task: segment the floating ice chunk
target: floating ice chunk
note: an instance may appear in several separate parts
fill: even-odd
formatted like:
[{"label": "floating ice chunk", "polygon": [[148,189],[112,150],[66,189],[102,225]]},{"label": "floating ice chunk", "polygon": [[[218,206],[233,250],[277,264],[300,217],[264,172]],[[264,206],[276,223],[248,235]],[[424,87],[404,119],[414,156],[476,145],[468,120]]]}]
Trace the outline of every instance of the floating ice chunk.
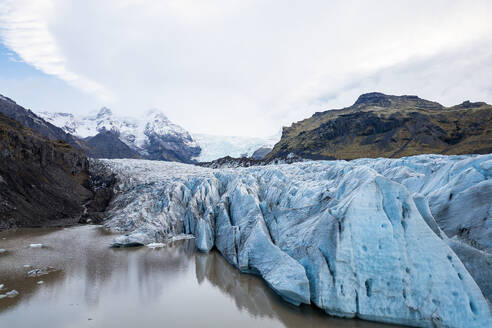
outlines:
[{"label": "floating ice chunk", "polygon": [[48,266],[48,267],[36,269],[31,270],[27,272],[28,277],[36,277],[49,274],[50,273],[56,271],[56,269]]},{"label": "floating ice chunk", "polygon": [[32,266],[28,264],[26,264],[22,266],[25,268],[29,268]]},{"label": "floating ice chunk", "polygon": [[148,234],[137,232],[138,233],[133,233],[129,235],[126,235],[115,237],[111,244],[111,247],[115,248],[122,247],[134,247],[143,246],[151,243],[155,241]]},{"label": "floating ice chunk", "polygon": [[39,285],[44,284],[44,281],[41,280],[36,283]]},{"label": "floating ice chunk", "polygon": [[5,294],[7,296],[5,297],[12,298],[13,298],[19,295],[19,292],[15,290],[12,290],[10,291]]},{"label": "floating ice chunk", "polygon": [[168,240],[172,242],[182,240],[194,239],[195,237],[195,236],[188,234],[181,234],[174,236]]},{"label": "floating ice chunk", "polygon": [[43,244],[37,243],[32,243],[34,244],[30,244],[29,247],[34,248],[42,248],[43,246]]},{"label": "floating ice chunk", "polygon": [[4,284],[0,284],[0,290],[2,290],[4,288]]},{"label": "floating ice chunk", "polygon": [[152,249],[161,248],[165,246],[165,244],[163,243],[151,243],[146,245],[147,247]]}]

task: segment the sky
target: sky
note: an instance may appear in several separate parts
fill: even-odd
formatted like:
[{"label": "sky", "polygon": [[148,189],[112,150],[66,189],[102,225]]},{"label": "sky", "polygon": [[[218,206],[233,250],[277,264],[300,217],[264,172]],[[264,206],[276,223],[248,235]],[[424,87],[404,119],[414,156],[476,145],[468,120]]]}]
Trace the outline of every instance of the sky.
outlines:
[{"label": "sky", "polygon": [[414,0],[410,1],[290,0],[83,0],[0,0],[0,93],[35,111],[60,111],[83,115],[106,105],[118,114],[138,117],[151,108],[159,108],[173,121],[194,133],[264,137],[276,134],[281,127],[311,116],[314,112],[349,106],[363,93],[377,91],[394,95],[412,94],[450,106],[467,100],[492,102],[492,1]]}]

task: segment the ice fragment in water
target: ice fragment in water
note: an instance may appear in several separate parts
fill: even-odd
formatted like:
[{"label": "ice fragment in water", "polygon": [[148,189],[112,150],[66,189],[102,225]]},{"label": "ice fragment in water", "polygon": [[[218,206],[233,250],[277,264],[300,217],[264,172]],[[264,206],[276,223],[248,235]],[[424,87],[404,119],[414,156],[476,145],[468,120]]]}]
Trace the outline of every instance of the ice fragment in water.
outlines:
[{"label": "ice fragment in water", "polygon": [[43,244],[38,243],[35,243],[28,245],[32,248],[42,248],[43,246]]}]

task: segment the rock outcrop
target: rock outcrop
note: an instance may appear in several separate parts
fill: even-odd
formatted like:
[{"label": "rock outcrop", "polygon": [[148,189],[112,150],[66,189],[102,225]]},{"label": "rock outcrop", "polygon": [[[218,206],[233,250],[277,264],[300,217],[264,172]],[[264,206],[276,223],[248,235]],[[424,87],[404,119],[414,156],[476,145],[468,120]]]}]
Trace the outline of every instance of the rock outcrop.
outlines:
[{"label": "rock outcrop", "polygon": [[28,128],[23,127],[20,123],[0,114],[0,228],[6,228],[18,226],[38,226],[56,222],[73,221],[85,211],[83,205],[91,199],[91,194],[87,159],[81,150],[76,149],[64,141],[52,141],[45,138]]},{"label": "rock outcrop", "polygon": [[[476,254],[464,264],[452,249],[461,254],[467,254],[466,248],[475,243],[487,248],[483,233],[471,228],[477,221],[468,220],[462,224],[471,231],[459,245],[453,245],[448,237],[453,237],[453,231],[443,232],[439,226],[442,205],[451,206],[468,198],[459,195],[478,195],[470,190],[489,181],[488,165],[492,156],[444,156],[430,155],[398,159],[313,162],[214,170],[189,165],[138,160],[103,160],[104,164],[117,176],[120,192],[115,198],[105,228],[123,234],[114,241],[114,246],[134,246],[158,242],[183,233],[194,235],[197,247],[206,253],[215,246],[230,263],[241,271],[260,275],[282,297],[293,304],[312,303],[333,315],[424,327],[483,327],[492,324],[492,316],[485,295],[489,289],[487,276],[477,277],[481,290],[471,274],[478,275],[485,262]],[[489,201],[478,198],[479,208],[492,206]],[[476,175],[466,185],[459,182],[469,175]],[[488,215],[481,226],[490,233]],[[450,189],[456,194],[451,199],[447,193]]]},{"label": "rock outcrop", "polygon": [[0,114],[0,229],[16,227],[31,227],[55,225],[71,225],[80,222],[98,223],[106,216],[105,211],[112,198],[115,178],[110,172],[105,173],[105,169],[98,169],[98,161],[89,161],[82,150],[73,147],[63,140],[53,141],[46,138],[16,121]]},{"label": "rock outcrop", "polygon": [[311,117],[283,129],[282,137],[265,159],[271,159],[293,153],[304,158],[317,159],[336,159],[375,158],[379,157],[396,158],[421,154],[484,154],[492,152],[492,106],[482,102],[473,103],[468,101],[454,107],[445,107],[435,102],[425,100],[415,96],[392,96],[379,93],[362,94],[352,106],[338,110],[330,110],[316,113]]}]

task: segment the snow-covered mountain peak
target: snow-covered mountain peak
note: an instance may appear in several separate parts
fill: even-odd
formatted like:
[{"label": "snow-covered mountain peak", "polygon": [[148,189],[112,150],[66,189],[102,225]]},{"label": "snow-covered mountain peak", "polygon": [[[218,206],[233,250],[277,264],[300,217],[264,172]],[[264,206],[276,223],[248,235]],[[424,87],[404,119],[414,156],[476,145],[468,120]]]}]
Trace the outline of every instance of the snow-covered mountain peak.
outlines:
[{"label": "snow-covered mountain peak", "polygon": [[149,119],[151,118],[156,120],[160,120],[164,122],[170,122],[170,120],[168,118],[165,114],[165,113],[158,109],[154,108],[153,108],[146,111],[145,116],[145,117]]},{"label": "snow-covered mountain peak", "polygon": [[[201,134],[192,134],[180,126],[172,122],[161,110],[154,108],[144,111],[140,118],[120,116],[114,113],[107,106],[83,116],[78,116],[68,113],[57,113],[43,112],[37,113],[47,121],[80,138],[86,138],[94,136],[101,132],[108,131],[115,132],[121,141],[140,154],[145,158],[149,158],[153,152],[152,159],[160,158],[156,150],[164,148],[180,153],[179,158],[187,158],[182,161],[195,160],[205,162],[228,156],[235,157],[249,157],[260,148],[271,148],[280,138],[280,132],[267,138],[228,136]],[[192,152],[192,157],[186,157]]]},{"label": "snow-covered mountain peak", "polygon": [[97,115],[96,116],[97,119],[101,119],[105,117],[109,117],[113,115],[112,110],[106,107],[102,107],[99,111]]},{"label": "snow-covered mountain peak", "polygon": [[136,151],[146,158],[190,162],[192,157],[197,156],[200,152],[200,148],[189,132],[184,129],[180,126],[171,122],[163,112],[157,109],[153,109],[146,111],[142,118],[127,117],[115,115],[108,107],[103,107],[98,111],[85,116],[76,116],[72,114],[64,113],[57,113],[41,112],[38,114],[46,120],[70,133],[82,138],[86,138],[94,136],[101,132],[107,131],[111,131],[117,134],[120,140],[132,149]]}]

